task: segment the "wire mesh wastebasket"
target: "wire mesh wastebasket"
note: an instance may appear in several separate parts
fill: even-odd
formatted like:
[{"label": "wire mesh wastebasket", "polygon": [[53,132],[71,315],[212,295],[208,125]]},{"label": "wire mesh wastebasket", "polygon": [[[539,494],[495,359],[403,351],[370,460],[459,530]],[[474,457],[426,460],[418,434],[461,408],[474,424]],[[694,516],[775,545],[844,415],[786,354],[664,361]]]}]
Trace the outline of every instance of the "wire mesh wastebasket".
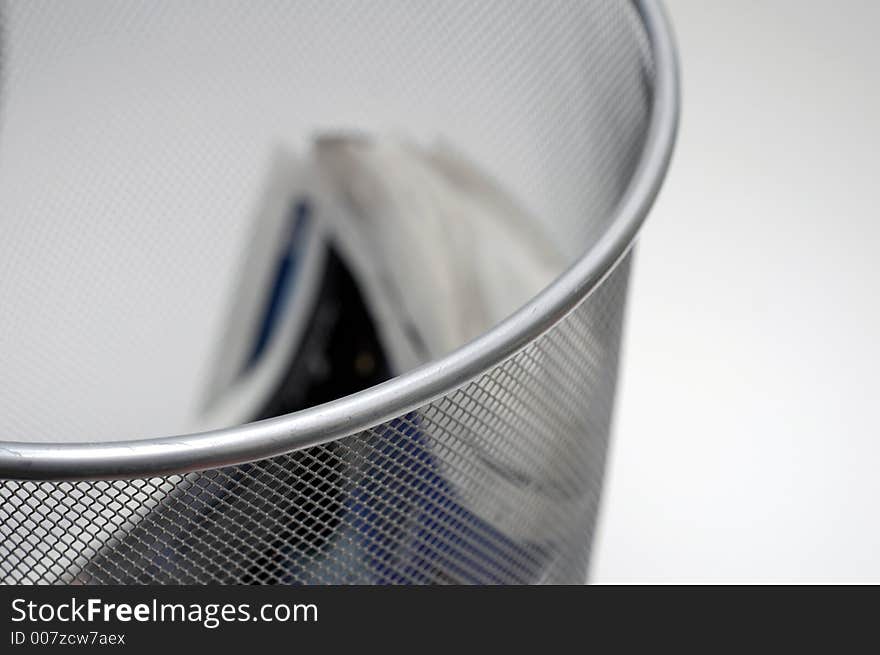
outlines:
[{"label": "wire mesh wastebasket", "polygon": [[[674,141],[678,104],[674,46],[657,2],[558,0],[546,3],[470,2],[113,3],[84,1],[75,3],[10,2],[4,7],[0,147],[0,226],[7,249],[0,265],[0,407],[5,433],[0,437],[0,580],[8,584],[33,583],[571,583],[585,580],[612,414],[631,247],[663,179]],[[211,270],[222,270],[239,234],[233,226],[218,234],[216,210],[238,207],[236,180],[253,178],[257,159],[274,137],[294,142],[318,127],[342,124],[370,131],[401,128],[417,134],[440,131],[471,149],[539,216],[568,253],[570,265],[554,282],[501,324],[442,358],[347,396],[261,421],[178,436],[111,434],[128,387],[94,407],[77,400],[90,386],[89,367],[99,352],[125,366],[124,352],[141,348],[151,360],[149,333],[117,329],[136,310],[129,293],[177,300],[136,318],[144,325],[162,312],[194,341],[167,356],[180,359],[198,342],[203,299],[217,296]],[[111,260],[119,244],[132,247],[114,269],[74,257],[97,238]],[[102,436],[67,438],[82,426],[71,418],[79,406]],[[101,323],[75,319],[96,296],[109,312]],[[179,196],[201,181],[217,190],[187,205]],[[96,341],[74,341],[65,330],[78,327]],[[172,372],[160,380],[172,388],[186,372]],[[138,271],[116,287],[120,269]]]}]

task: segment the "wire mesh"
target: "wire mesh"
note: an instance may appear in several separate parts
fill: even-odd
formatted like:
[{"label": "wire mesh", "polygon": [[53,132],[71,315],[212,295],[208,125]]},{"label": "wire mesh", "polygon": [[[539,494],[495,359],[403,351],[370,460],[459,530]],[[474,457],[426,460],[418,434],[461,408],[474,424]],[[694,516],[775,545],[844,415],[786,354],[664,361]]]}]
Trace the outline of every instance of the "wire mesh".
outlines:
[{"label": "wire mesh", "polygon": [[[9,584],[221,584],[571,583],[585,580],[611,422],[630,260],[629,254],[574,310],[541,337],[443,397],[358,434],[272,458],[196,473],[134,479],[43,482],[0,479],[0,581]],[[495,3],[439,8],[435,28],[447,34],[465,12],[478,28],[457,34],[453,41],[477,42],[495,67],[510,68],[509,47],[529,43],[528,21],[509,18],[519,12],[533,17],[533,26],[548,44],[530,55],[545,60],[529,74],[546,76],[558,91],[539,98],[541,86],[509,69],[506,79],[493,79],[491,93],[502,96],[534,86],[523,114],[502,113],[490,120],[521,135],[519,143],[510,142],[511,131],[487,131],[488,144],[496,137],[511,143],[511,161],[521,163],[519,192],[531,199],[573,259],[586,251],[605,230],[636,169],[647,132],[653,96],[654,65],[644,28],[629,2],[556,2],[544,5]],[[393,4],[418,35],[425,27],[406,3]],[[349,30],[354,5],[346,4],[333,28]],[[480,63],[465,90],[480,101]],[[125,20],[139,20],[141,6],[134,3]],[[557,122],[536,118],[544,112],[556,113]],[[372,116],[374,101],[365,99],[364,112]],[[306,9],[326,16],[325,6]],[[463,96],[449,107],[468,104]]]},{"label": "wire mesh", "polygon": [[485,583],[568,582],[584,579],[599,496],[613,402],[628,266],[625,260],[605,283],[554,329],[510,359],[450,395],[365,432],[327,444],[252,463],[182,476],[131,480],[76,482],[4,481],[0,487],[0,574],[6,583],[336,583]]}]

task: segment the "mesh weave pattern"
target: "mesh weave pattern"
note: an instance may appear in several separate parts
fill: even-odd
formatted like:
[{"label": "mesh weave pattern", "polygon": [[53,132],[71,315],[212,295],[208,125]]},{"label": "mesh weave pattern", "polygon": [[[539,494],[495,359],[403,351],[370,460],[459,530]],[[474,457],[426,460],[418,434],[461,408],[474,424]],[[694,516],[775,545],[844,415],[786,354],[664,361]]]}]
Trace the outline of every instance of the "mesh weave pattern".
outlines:
[{"label": "mesh weave pattern", "polygon": [[504,363],[450,395],[397,419],[334,443],[244,465],[182,476],[124,481],[64,482],[5,481],[0,488],[0,574],[7,583],[484,583],[571,582],[584,578],[600,488],[613,399],[628,266],[626,260],[604,284],[554,329]]},{"label": "mesh weave pattern", "polygon": [[[73,482],[0,481],[0,581],[7,583],[571,583],[585,580],[610,428],[630,255],[574,311],[536,341],[446,396],[369,430],[323,445],[247,464],[197,473],[140,479]],[[638,162],[650,112],[653,68],[643,31],[634,10],[624,2],[558,2],[437,4],[437,31],[457,35],[458,43],[480,43],[485,60],[459,63],[455,47],[447,55],[454,60],[437,79],[438,88],[454,85],[453,76],[473,62],[459,97],[365,94],[355,119],[375,116],[388,101],[401,117],[459,117],[462,138],[489,153],[508,152],[509,174],[500,174],[549,225],[573,256],[582,253],[604,229]],[[429,21],[407,3],[393,4],[413,35],[427,38]],[[491,95],[499,106],[497,115],[464,120],[466,106],[478,112]],[[516,44],[529,44],[532,67],[517,74]],[[352,3],[341,3],[340,20],[324,29],[350,31]],[[367,64],[352,82],[371,88],[379,71]],[[428,72],[394,61],[404,82]],[[549,44],[543,49],[529,41],[528,24]],[[500,26],[492,39],[468,25]],[[528,101],[515,106],[496,99],[524,94]],[[486,83],[500,62],[510,71]],[[494,171],[499,157],[480,158]],[[5,83],[13,88],[23,83],[13,74]],[[517,12],[530,15],[529,20],[512,20]]]}]

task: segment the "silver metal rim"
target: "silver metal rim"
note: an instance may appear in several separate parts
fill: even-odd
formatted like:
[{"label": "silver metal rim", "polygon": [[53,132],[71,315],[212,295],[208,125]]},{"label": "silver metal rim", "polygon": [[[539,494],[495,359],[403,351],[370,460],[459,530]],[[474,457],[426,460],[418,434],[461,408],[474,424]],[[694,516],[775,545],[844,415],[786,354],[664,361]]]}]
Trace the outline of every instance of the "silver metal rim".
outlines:
[{"label": "silver metal rim", "polygon": [[22,479],[99,479],[145,477],[216,468],[274,456],[339,439],[400,416],[438,398],[463,385],[503,361],[553,327],[603,282],[630,248],[658,192],[668,167],[677,131],[679,108],[679,84],[676,54],[670,27],[659,0],[635,0],[651,45],[655,68],[654,99],[648,132],[640,161],[609,228],[591,249],[553,283],[512,316],[482,336],[442,358],[376,386],[332,402],[279,417],[235,427],[187,435],[103,443],[33,443],[0,441],[0,477]]}]

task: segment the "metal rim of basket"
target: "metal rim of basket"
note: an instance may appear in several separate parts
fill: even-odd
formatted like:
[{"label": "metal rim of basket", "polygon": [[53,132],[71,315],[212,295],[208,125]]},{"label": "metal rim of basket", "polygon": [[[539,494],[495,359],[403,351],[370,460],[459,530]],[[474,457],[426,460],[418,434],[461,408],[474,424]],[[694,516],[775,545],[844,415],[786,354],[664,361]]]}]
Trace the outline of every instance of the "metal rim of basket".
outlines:
[{"label": "metal rim of basket", "polygon": [[101,443],[33,443],[0,441],[0,477],[14,479],[70,480],[150,477],[230,466],[275,456],[349,436],[402,415],[446,395],[504,361],[556,325],[602,283],[629,250],[659,190],[669,164],[678,127],[679,107],[678,62],[670,26],[659,0],[634,0],[649,39],[656,72],[649,127],[640,161],[610,225],[594,246],[548,287],[500,325],[444,357],[375,386],[328,403],[270,419],[234,427],[187,435]]}]

